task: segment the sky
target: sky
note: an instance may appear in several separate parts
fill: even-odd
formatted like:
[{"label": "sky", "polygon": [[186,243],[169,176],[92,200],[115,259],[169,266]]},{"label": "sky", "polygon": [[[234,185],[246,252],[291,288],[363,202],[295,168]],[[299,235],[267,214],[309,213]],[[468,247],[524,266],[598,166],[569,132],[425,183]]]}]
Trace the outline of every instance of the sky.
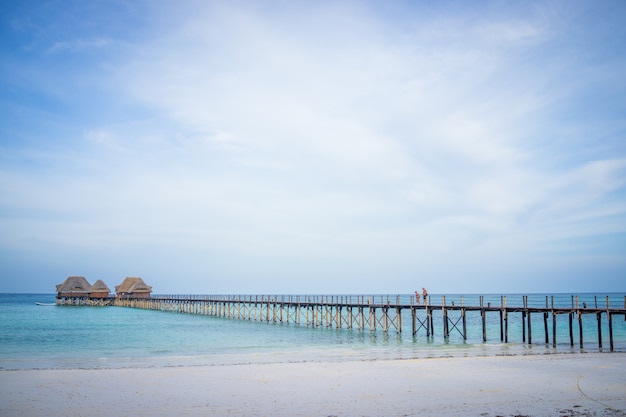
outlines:
[{"label": "sky", "polygon": [[159,294],[405,294],[426,287],[431,294],[626,292],[626,3],[622,1],[337,1],[49,0],[0,1],[0,292],[50,292],[69,275],[83,275],[92,283],[101,278],[112,289],[127,276],[140,276]]}]

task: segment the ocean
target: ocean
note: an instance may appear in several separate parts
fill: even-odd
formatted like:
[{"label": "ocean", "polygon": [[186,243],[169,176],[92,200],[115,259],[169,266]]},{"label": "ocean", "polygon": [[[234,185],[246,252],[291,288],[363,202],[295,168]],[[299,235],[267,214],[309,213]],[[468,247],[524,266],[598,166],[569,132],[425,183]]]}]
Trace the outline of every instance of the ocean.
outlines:
[{"label": "ocean", "polygon": [[[550,343],[545,344],[542,314],[533,314],[533,341],[531,345],[522,342],[521,314],[510,314],[508,343],[501,342],[499,314],[487,314],[487,341],[483,343],[480,313],[467,312],[468,339],[464,341],[460,332],[451,327],[449,339],[443,338],[441,313],[434,312],[434,334],[429,339],[422,328],[415,337],[411,333],[411,318],[409,312],[403,313],[403,332],[364,331],[244,320],[118,307],[58,306],[42,306],[35,303],[55,303],[55,294],[0,294],[0,370],[32,369],[168,367],[257,363],[403,359],[460,356],[515,355],[609,351],[609,333],[606,315],[602,316],[603,349],[598,348],[597,320],[594,314],[584,315],[583,324],[584,346],[580,348],[577,318],[574,324],[574,346],[570,346],[567,315],[557,316],[557,347],[552,346],[552,317],[549,321]],[[611,307],[624,308],[624,293],[606,294],[577,294],[578,301],[590,307],[605,307],[607,296]],[[626,353],[626,322],[623,314],[613,318],[614,351]],[[479,305],[479,295],[446,295],[446,305]],[[554,296],[554,307],[571,307],[572,294],[558,294]],[[546,306],[546,294],[529,294],[529,306]],[[400,298],[402,302],[409,302],[411,295],[371,295],[374,301]],[[507,306],[521,306],[523,295],[507,294]],[[484,305],[499,306],[502,299],[500,295],[485,295]],[[443,297],[431,294],[431,304],[440,304]]]}]

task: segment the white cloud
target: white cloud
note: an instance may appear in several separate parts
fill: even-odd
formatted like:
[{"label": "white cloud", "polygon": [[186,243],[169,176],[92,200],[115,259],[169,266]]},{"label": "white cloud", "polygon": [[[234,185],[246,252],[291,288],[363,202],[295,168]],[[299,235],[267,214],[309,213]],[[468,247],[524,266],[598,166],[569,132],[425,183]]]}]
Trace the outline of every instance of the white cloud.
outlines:
[{"label": "white cloud", "polygon": [[[142,247],[172,249],[173,262],[195,252],[227,254],[223,259],[210,259],[227,270],[238,269],[240,274],[266,274],[296,262],[315,273],[331,273],[334,267],[356,276],[390,270],[405,278],[421,265],[433,275],[453,276],[460,267],[447,265],[468,262],[475,267],[493,262],[493,271],[507,271],[506,261],[525,263],[544,248],[564,239],[609,232],[625,214],[621,196],[612,201],[610,195],[624,191],[625,178],[623,154],[610,159],[587,155],[585,145],[594,139],[577,136],[579,157],[562,166],[553,151],[570,152],[554,133],[585,131],[586,123],[563,128],[558,103],[565,98],[581,99],[575,83],[560,83],[562,73],[579,59],[566,54],[563,61],[545,68],[540,58],[546,43],[560,34],[546,30],[545,18],[489,15],[477,19],[445,16],[424,21],[418,12],[397,28],[359,5],[304,6],[269,12],[260,7],[196,4],[197,9],[178,9],[153,35],[126,44],[133,52],[108,63],[115,76],[102,82],[115,88],[113,106],[142,110],[121,122],[103,117],[87,124],[77,149],[49,152],[51,161],[60,155],[67,161],[48,176],[26,176],[2,189],[17,200],[12,209],[36,210],[40,219],[29,226],[27,214],[11,227],[11,233],[36,236],[50,244],[83,246],[89,250],[127,248],[130,253],[143,254]],[[58,43],[49,52],[107,46],[108,38]],[[246,259],[268,259],[264,272],[245,268]],[[185,267],[201,276],[203,259]],[[236,268],[224,266],[228,259],[243,259]]]},{"label": "white cloud", "polygon": [[65,51],[69,51],[73,52],[97,49],[109,46],[116,42],[106,38],[93,38],[91,39],[76,39],[68,41],[59,41],[54,43],[46,52],[49,54],[60,53]]},{"label": "white cloud", "polygon": [[117,134],[109,130],[97,129],[85,131],[84,135],[87,140],[93,143],[98,147],[110,151],[122,152],[126,152],[130,151],[119,141]]},{"label": "white cloud", "polygon": [[477,28],[478,33],[488,42],[497,43],[510,43],[515,44],[520,43],[537,42],[545,39],[546,35],[546,30],[539,24],[527,21],[505,21],[491,22],[487,21],[482,25]]},{"label": "white cloud", "polygon": [[[212,203],[217,206],[237,200],[235,195],[256,196],[253,211],[239,213],[237,218],[278,226],[281,220],[261,214],[276,212],[275,205],[292,208],[281,213],[289,228],[307,230],[307,224],[289,223],[290,212],[323,213],[338,220],[343,212],[354,213],[355,204],[368,206],[368,200],[390,199],[367,214],[360,214],[362,221],[375,222],[400,212],[431,212],[423,221],[433,222],[436,209],[457,216],[470,209],[481,219],[490,217],[514,230],[518,221],[551,193],[543,186],[554,173],[532,170],[532,152],[524,145],[525,121],[550,100],[539,92],[543,79],[533,87],[535,73],[514,75],[527,88],[525,92],[513,85],[510,92],[501,90],[502,80],[517,58],[502,42],[527,44],[530,39],[539,44],[544,32],[537,22],[504,20],[472,23],[449,21],[439,25],[437,38],[448,40],[459,28],[469,36],[464,39],[454,35],[454,43],[434,42],[425,29],[414,33],[409,44],[404,37],[394,44],[374,21],[362,20],[344,27],[333,19],[319,38],[299,29],[299,25],[327,23],[328,14],[296,16],[287,25],[257,11],[223,9],[211,16],[201,11],[186,24],[138,50],[140,58],[123,70],[132,96],[157,108],[185,129],[193,131],[221,132],[208,140],[236,146],[219,148],[217,159],[227,160],[226,166],[253,176]],[[323,196],[325,186],[338,187],[349,198],[326,200],[321,208],[311,203],[309,196]],[[224,178],[206,177],[209,182],[224,183],[233,172],[229,170]],[[307,200],[308,208],[293,203]],[[202,149],[208,155],[217,150]],[[499,80],[490,87],[491,77]]]}]

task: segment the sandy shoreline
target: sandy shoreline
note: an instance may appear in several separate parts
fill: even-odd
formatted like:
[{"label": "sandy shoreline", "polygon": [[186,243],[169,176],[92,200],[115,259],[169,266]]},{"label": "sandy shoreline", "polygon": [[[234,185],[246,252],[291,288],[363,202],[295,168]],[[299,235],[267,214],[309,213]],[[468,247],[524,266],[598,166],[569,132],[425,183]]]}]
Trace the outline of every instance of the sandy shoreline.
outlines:
[{"label": "sandy shoreline", "polygon": [[626,354],[556,354],[531,356],[479,357],[370,361],[286,363],[160,368],[80,370],[36,370],[0,371],[0,415],[15,416],[251,416],[563,416],[626,416]]}]

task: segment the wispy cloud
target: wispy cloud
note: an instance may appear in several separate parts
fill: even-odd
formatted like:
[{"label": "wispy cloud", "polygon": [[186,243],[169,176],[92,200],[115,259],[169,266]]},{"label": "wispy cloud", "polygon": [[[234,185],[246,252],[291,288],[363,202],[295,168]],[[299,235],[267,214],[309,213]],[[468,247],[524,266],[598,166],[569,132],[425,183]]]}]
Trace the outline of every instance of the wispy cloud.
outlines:
[{"label": "wispy cloud", "polygon": [[67,51],[72,52],[78,52],[87,50],[91,50],[103,48],[109,46],[115,42],[111,39],[101,38],[94,38],[92,39],[77,39],[66,41],[59,41],[54,43],[46,52],[49,54],[59,53]]}]

